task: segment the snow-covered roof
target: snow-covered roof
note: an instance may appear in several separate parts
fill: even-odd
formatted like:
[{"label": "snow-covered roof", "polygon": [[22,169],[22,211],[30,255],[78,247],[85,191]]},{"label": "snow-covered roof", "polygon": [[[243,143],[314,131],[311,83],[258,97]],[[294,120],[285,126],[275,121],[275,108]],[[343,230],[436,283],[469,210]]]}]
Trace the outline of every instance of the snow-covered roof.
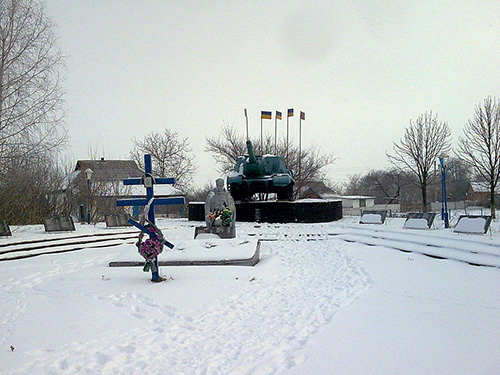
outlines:
[{"label": "snow-covered roof", "polygon": [[370,196],[354,195],[352,196],[340,196],[341,199],[355,200],[364,199],[375,199],[375,197]]},{"label": "snow-covered roof", "polygon": [[[154,196],[179,196],[184,194],[180,190],[171,185],[154,184]],[[134,196],[146,196],[146,189],[141,185],[130,185],[124,186],[122,182],[120,185],[120,191],[124,191],[127,195]]]},{"label": "snow-covered roof", "polygon": [[329,188],[321,181],[310,181],[304,186],[300,190],[300,197],[304,197],[309,195],[309,192],[311,192],[322,199],[339,199],[339,196],[333,190]]},{"label": "snow-covered roof", "polygon": [[122,180],[126,178],[141,177],[143,173],[138,167],[134,160],[109,160],[101,159],[99,160],[79,160],[76,165],[75,171],[80,171],[82,172],[89,168],[93,171],[92,178],[93,181],[113,181]]},{"label": "snow-covered roof", "polygon": [[[488,193],[490,192],[490,188],[489,183],[485,182],[472,181],[471,183],[470,181],[470,185],[474,193]],[[495,193],[498,194],[500,194],[500,188],[498,185],[496,189],[495,188]]]}]

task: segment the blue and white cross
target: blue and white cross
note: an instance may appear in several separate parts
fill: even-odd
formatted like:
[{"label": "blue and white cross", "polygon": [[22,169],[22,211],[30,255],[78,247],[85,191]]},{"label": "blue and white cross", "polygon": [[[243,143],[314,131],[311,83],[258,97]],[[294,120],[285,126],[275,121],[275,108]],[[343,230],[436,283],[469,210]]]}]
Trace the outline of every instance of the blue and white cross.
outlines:
[{"label": "blue and white cross", "polygon": [[[147,219],[150,223],[155,224],[155,213],[154,206],[161,205],[184,204],[185,202],[184,197],[158,198],[154,198],[154,184],[175,184],[175,178],[165,178],[153,177],[152,172],[151,154],[144,155],[145,173],[142,178],[132,178],[123,180],[124,185],[143,185],[146,189],[146,198],[134,198],[117,200],[116,205],[119,206],[149,206],[148,215]],[[144,225],[132,219],[128,219],[130,223],[149,235],[151,237],[156,238],[155,233],[150,232]],[[160,281],[158,260],[155,256],[154,263],[157,271],[152,271],[152,281],[155,282]],[[165,245],[173,249],[173,245],[167,241]]]}]

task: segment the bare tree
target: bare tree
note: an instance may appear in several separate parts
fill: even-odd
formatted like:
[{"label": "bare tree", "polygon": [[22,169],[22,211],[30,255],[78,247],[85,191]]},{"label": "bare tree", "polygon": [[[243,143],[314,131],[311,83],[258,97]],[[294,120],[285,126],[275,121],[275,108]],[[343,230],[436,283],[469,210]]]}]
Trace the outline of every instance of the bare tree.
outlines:
[{"label": "bare tree", "polygon": [[194,188],[193,190],[189,191],[186,197],[189,202],[205,202],[208,193],[216,187],[214,181],[211,181],[207,182],[201,187]]},{"label": "bare tree", "polygon": [[62,188],[64,181],[64,172],[53,157],[33,157],[28,160],[18,159],[14,159],[8,167],[10,171],[0,182],[0,217],[12,224],[28,224],[41,223],[43,217],[47,217],[64,214],[64,204],[61,193]]},{"label": "bare tree", "polygon": [[153,172],[160,177],[171,177],[175,178],[176,182],[175,186],[185,190],[191,187],[193,180],[193,176],[197,168],[194,162],[194,157],[187,138],[180,139],[177,133],[166,128],[163,133],[152,132],[145,136],[143,140],[139,140],[133,139],[134,147],[130,154],[133,160],[142,168],[144,168],[143,154],[150,154],[152,159],[153,168]]},{"label": "bare tree", "polygon": [[[247,153],[246,142],[236,131],[234,127],[228,125],[224,125],[221,134],[217,137],[211,138],[207,138],[207,144],[204,150],[213,154],[212,155],[219,167],[218,169],[221,173],[226,174],[232,172],[238,157]],[[255,144],[252,140],[255,149],[259,149],[260,143]],[[265,143],[270,143],[269,137],[266,136]]]},{"label": "bare tree", "polygon": [[500,100],[493,99],[490,96],[481,103],[476,105],[474,118],[468,121],[463,130],[464,136],[459,138],[458,156],[473,169],[473,171],[483,179],[483,181],[488,183],[490,191],[490,204],[492,217],[495,218],[495,190],[498,184],[500,177]]},{"label": "bare tree", "polygon": [[385,203],[389,204],[398,202],[406,204],[412,203],[408,200],[413,196],[407,194],[409,191],[408,187],[411,185],[408,173],[395,169],[388,170],[373,170],[364,175],[358,174],[348,176],[348,180],[343,189],[347,195],[366,195],[375,197],[376,203],[380,204]]},{"label": "bare tree", "polygon": [[60,86],[60,71],[63,67],[63,58],[60,50],[57,46],[53,22],[47,17],[44,5],[36,0],[0,0],[0,216],[14,224],[25,224],[41,222],[41,217],[57,214],[61,209],[59,193],[63,182],[63,175],[56,161],[59,152],[65,144],[67,137],[67,131],[63,119],[63,93]]},{"label": "bare tree", "polygon": [[65,143],[67,136],[66,126],[63,121],[63,93],[61,89],[59,72],[63,65],[63,58],[60,50],[56,45],[56,38],[53,31],[54,25],[47,16],[44,5],[34,0],[0,0],[0,171],[4,171],[10,159],[29,158],[46,155],[46,153],[59,150]]},{"label": "bare tree", "polygon": [[447,162],[446,168],[447,178],[447,193],[454,201],[466,200],[467,192],[471,176],[471,170],[470,166],[461,159],[456,157],[450,157]]},{"label": "bare tree", "polygon": [[389,203],[387,204],[396,203],[405,200],[404,193],[407,189],[405,189],[410,183],[410,179],[407,173],[394,169],[388,170],[371,171],[364,177],[364,185],[369,188],[369,194],[374,196],[380,200],[380,203]]},{"label": "bare tree", "polygon": [[[262,140],[262,146],[260,140],[251,140],[255,150],[262,150],[262,154],[274,154],[284,156],[287,167],[293,174],[295,182],[295,187],[297,191],[311,181],[320,180],[325,179],[326,175],[325,169],[332,164],[335,160],[332,154],[324,153],[316,146],[309,147],[301,150],[299,155],[299,147],[292,145],[287,149],[286,140],[279,140],[276,145],[273,137],[269,135]],[[207,138],[207,144],[205,151],[210,152],[219,166],[219,171],[226,174],[232,171],[238,157],[247,153],[245,137],[238,135],[233,126],[225,125],[222,130],[222,133],[217,137],[211,138]],[[299,160],[301,165],[299,174]]]},{"label": "bare tree", "polygon": [[427,190],[432,174],[433,167],[436,160],[440,154],[449,152],[451,148],[450,140],[451,132],[446,122],[438,122],[437,115],[433,115],[432,110],[421,115],[414,121],[410,120],[410,126],[406,128],[404,136],[399,143],[393,143],[394,155],[386,154],[389,160],[398,170],[410,172],[414,177],[415,183],[421,191],[422,203],[422,208],[425,213],[428,209],[428,201]]},{"label": "bare tree", "polygon": [[363,176],[360,172],[359,174],[349,175],[348,174],[347,179],[348,180],[343,183],[343,193],[346,195],[360,195],[365,194],[364,191],[365,189],[363,185]]}]

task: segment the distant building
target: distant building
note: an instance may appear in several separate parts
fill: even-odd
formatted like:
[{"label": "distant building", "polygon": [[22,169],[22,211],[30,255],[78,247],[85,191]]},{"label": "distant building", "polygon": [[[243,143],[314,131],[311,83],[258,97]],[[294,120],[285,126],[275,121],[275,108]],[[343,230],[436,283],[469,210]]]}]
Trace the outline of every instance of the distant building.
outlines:
[{"label": "distant building", "polygon": [[335,193],[332,189],[328,188],[322,181],[314,181],[306,184],[306,186],[302,187],[299,193],[299,199],[338,199],[339,195]]},{"label": "distant building", "polygon": [[[76,164],[75,170],[68,177],[66,193],[66,198],[72,200],[75,207],[75,215],[81,220],[85,218],[88,202],[92,207],[92,220],[102,220],[105,215],[122,212],[127,208],[116,207],[116,199],[139,197],[143,197],[147,194],[143,185],[124,185],[123,180],[129,178],[141,178],[144,173],[133,160],[106,160],[102,158],[98,160],[79,160]],[[154,192],[156,197],[184,196],[182,192],[171,185],[159,185],[154,185]],[[155,206],[155,213],[177,217],[182,216],[184,212],[183,204],[173,206]],[[88,183],[85,173],[89,169],[93,171]],[[133,212],[128,212],[135,216],[140,211],[140,207],[134,207]]]},{"label": "distant building", "polygon": [[356,208],[361,208],[361,209],[373,207],[375,206],[375,197],[367,196],[341,196],[343,208],[349,209]]},{"label": "distant building", "polygon": [[[466,198],[469,201],[473,202],[478,205],[483,206],[489,206],[490,202],[490,188],[489,183],[484,182],[480,182],[474,181],[475,182],[470,182],[468,188]],[[495,197],[500,196],[500,186],[497,186],[497,188],[495,191]]]},{"label": "distant building", "polygon": [[368,208],[375,209],[387,209],[393,211],[399,211],[399,205],[375,205],[375,197],[369,196],[363,196],[359,195],[347,196],[340,195],[329,188],[321,181],[314,181],[306,184],[301,190],[299,195],[299,199],[316,199],[337,200],[341,200],[344,215],[359,215],[361,211]]},{"label": "distant building", "polygon": [[109,188],[119,189],[120,185],[123,185],[123,180],[127,178],[137,178],[143,176],[143,171],[140,170],[135,162],[131,160],[106,160],[102,158],[99,160],[81,160],[77,161],[75,169],[72,175],[73,182],[86,182],[85,171],[88,169],[92,170],[91,181],[96,183],[107,184]]}]

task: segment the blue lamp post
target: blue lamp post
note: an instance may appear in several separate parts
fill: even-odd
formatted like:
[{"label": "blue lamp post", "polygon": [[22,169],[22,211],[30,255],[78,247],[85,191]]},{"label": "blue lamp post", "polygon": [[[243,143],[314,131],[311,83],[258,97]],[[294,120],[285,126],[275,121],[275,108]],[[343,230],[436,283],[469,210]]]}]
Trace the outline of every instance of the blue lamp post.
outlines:
[{"label": "blue lamp post", "polygon": [[439,159],[441,167],[442,197],[441,212],[441,219],[444,220],[445,228],[449,228],[449,221],[447,205],[446,179],[446,160],[448,159],[448,155],[444,153],[442,153],[439,157]]},{"label": "blue lamp post", "polygon": [[85,175],[85,178],[87,182],[87,224],[90,224],[91,218],[91,204],[90,183],[93,172],[93,170],[89,168],[88,168],[84,171]]}]

